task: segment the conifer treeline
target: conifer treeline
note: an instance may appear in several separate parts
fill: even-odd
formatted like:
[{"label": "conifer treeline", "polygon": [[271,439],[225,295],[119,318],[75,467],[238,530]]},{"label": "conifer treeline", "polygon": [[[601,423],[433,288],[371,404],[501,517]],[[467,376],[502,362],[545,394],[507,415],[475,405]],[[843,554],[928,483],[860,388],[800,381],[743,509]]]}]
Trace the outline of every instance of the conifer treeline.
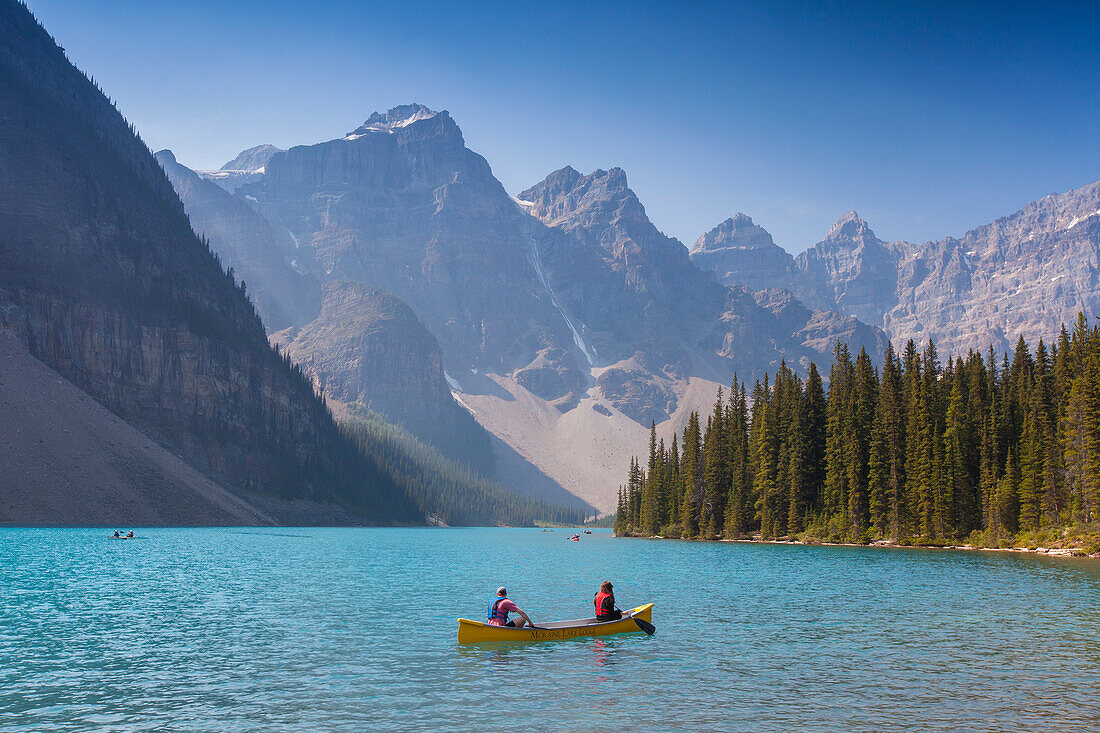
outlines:
[{"label": "conifer treeline", "polygon": [[433,515],[450,526],[533,526],[537,523],[576,525],[583,523],[588,511],[582,507],[558,505],[513,493],[479,475],[467,467],[444,456],[431,445],[424,443],[401,427],[364,408],[351,408],[352,419],[342,424],[342,431],[362,449],[398,487],[406,492],[424,515]]},{"label": "conifer treeline", "polygon": [[1040,342],[1033,353],[1021,337],[1012,358],[974,352],[941,365],[932,340],[920,351],[911,340],[900,355],[888,344],[880,371],[863,349],[853,362],[846,344],[836,343],[827,394],[816,366],[812,363],[804,380],[783,363],[771,381],[756,382],[750,394],[736,378],[727,399],[721,392],[704,426],[698,413],[692,413],[682,435],[667,446],[652,427],[648,463],[632,459],[626,485],[620,488],[615,533],[691,537],[739,537],[759,533],[764,539],[799,535],[829,541],[868,541],[876,538],[942,540],[964,539],[977,530],[992,539],[1095,519],[1100,513],[1100,327],[1090,327],[1081,314],[1071,334],[1063,327],[1053,349]]}]

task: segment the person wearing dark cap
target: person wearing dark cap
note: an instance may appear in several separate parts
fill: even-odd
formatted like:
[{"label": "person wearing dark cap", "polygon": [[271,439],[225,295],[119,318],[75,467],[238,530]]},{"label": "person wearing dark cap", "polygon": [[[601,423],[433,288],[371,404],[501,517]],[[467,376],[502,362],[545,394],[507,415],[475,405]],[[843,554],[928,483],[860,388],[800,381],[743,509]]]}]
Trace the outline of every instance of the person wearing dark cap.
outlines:
[{"label": "person wearing dark cap", "polygon": [[619,609],[615,608],[615,599],[613,593],[613,584],[609,581],[605,581],[601,584],[600,591],[594,596],[594,602],[596,613],[596,619],[600,622],[618,620],[622,618],[622,613]]},{"label": "person wearing dark cap", "polygon": [[[533,623],[524,611],[507,598],[506,588],[502,586],[497,591],[497,595],[490,599],[488,606],[488,618],[487,623],[491,625],[521,628],[525,625],[533,627]],[[508,613],[515,613],[521,617],[520,621],[508,620]]]}]

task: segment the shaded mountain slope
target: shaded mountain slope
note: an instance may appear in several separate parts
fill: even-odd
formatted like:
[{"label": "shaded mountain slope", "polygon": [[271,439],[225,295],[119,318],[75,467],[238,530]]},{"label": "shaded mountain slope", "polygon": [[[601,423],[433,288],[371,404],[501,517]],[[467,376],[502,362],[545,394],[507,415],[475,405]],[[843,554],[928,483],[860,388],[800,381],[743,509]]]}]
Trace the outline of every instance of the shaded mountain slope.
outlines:
[{"label": "shaded mountain slope", "polygon": [[342,435],[306,379],[269,348],[262,326],[246,296],[191,230],[183,208],[156,160],[102,93],[73,66],[23,5],[7,0],[0,4],[0,226],[0,301],[6,301],[5,323],[22,337],[31,354],[115,413],[225,486],[273,497],[337,504],[373,521],[420,521],[418,510],[373,461]]},{"label": "shaded mountain slope", "polygon": [[467,411],[456,403],[447,385],[439,345],[407,305],[389,293],[357,283],[330,280],[323,287],[323,300],[319,318],[300,328],[291,328],[272,334],[271,339],[312,378],[328,399],[348,404],[357,404],[404,426],[408,430],[439,449],[448,458],[466,464],[483,475],[493,476],[493,455],[488,436]]},{"label": "shaded mountain slope", "polygon": [[126,526],[150,524],[225,525],[275,524],[278,519],[215,483],[109,411],[31,355],[11,330],[0,329],[0,460],[4,475],[0,495],[0,523],[31,524],[94,524]]}]

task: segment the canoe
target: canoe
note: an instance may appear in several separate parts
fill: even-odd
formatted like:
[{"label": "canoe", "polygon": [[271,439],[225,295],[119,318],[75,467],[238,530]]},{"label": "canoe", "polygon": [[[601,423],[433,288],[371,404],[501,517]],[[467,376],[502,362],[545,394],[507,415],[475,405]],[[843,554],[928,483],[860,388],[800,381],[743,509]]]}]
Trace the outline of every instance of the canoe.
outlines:
[{"label": "canoe", "polygon": [[535,628],[519,628],[496,626],[459,617],[458,643],[471,643],[500,642],[523,642],[561,640],[593,636],[602,636],[641,631],[634,618],[650,623],[653,605],[649,603],[624,612],[623,618],[615,621],[599,622],[594,618],[579,619],[535,624]]}]

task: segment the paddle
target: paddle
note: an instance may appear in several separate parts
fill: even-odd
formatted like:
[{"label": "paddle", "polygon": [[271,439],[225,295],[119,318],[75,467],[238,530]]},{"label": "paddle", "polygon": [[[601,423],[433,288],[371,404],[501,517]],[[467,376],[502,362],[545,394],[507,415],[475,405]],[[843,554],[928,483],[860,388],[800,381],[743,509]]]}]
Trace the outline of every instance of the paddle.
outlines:
[{"label": "paddle", "polygon": [[648,635],[652,635],[656,632],[655,626],[648,622],[637,617],[631,616],[631,619],[637,624],[640,629]]}]

